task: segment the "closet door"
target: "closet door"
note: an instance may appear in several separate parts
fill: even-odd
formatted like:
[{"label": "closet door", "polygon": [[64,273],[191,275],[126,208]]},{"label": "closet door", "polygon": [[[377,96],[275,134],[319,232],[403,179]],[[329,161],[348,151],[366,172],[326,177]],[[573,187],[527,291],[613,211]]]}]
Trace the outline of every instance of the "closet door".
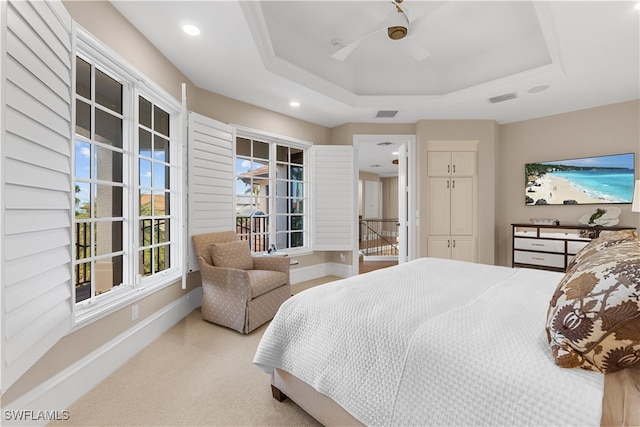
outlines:
[{"label": "closet door", "polygon": [[442,177],[431,177],[429,180],[429,235],[450,235],[451,219],[451,179]]},{"label": "closet door", "polygon": [[455,235],[473,235],[473,178],[451,178],[451,203],[450,216],[451,220],[450,227],[450,234]]}]

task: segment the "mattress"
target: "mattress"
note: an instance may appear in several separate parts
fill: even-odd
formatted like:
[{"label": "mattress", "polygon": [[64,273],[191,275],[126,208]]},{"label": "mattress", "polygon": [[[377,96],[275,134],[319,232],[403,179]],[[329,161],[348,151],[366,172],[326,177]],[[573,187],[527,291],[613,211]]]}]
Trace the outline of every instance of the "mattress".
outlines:
[{"label": "mattress", "polygon": [[516,269],[432,258],[422,258],[411,262],[334,282],[305,291],[285,302],[265,332],[253,361],[269,375],[276,368],[285,370],[335,401],[365,425],[600,425],[604,378],[601,374],[579,370],[564,370],[556,366],[546,341],[544,326],[548,302],[563,274],[540,270]]}]

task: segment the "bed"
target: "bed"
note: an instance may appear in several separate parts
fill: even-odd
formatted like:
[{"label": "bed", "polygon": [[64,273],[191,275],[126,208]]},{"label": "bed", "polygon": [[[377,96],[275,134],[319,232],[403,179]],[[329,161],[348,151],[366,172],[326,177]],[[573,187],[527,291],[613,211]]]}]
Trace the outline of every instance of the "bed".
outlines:
[{"label": "bed", "polygon": [[281,400],[287,396],[325,425],[640,425],[638,409],[638,365],[606,375],[585,369],[566,369],[558,366],[557,354],[551,352],[547,330],[550,300],[567,276],[561,273],[540,270],[511,268],[432,258],[422,258],[404,264],[333,282],[306,290],[285,302],[265,332],[255,354],[254,363],[270,375],[274,397]]}]

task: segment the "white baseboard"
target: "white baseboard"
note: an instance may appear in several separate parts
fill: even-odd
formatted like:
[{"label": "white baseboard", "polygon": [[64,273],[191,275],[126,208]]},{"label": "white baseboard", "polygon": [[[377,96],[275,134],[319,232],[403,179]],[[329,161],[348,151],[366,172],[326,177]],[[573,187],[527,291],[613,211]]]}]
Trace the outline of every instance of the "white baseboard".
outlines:
[{"label": "white baseboard", "polygon": [[290,269],[290,280],[292,284],[294,284],[330,275],[338,276],[344,278],[351,276],[352,269],[351,265],[330,262],[328,263],[318,264],[310,266]]},{"label": "white baseboard", "polygon": [[[130,358],[149,344],[194,310],[201,305],[202,288],[198,287],[187,294],[169,304],[117,337],[32,390],[2,408],[2,424],[21,426],[45,425],[52,419],[35,419],[39,416],[64,416],[64,410],[107,377]],[[6,420],[7,411],[11,411],[12,419]],[[22,421],[15,420],[19,416],[26,419]],[[41,414],[48,411],[48,414]]]}]

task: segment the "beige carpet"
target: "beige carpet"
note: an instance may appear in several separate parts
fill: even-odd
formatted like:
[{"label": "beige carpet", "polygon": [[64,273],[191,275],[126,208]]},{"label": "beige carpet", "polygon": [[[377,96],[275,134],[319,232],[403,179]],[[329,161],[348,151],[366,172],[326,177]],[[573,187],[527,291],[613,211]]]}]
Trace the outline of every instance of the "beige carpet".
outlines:
[{"label": "beige carpet", "polygon": [[[66,426],[249,426],[319,426],[317,422],[291,401],[278,402],[271,397],[269,377],[251,362],[267,324],[247,335],[242,335],[232,330],[203,321],[199,309],[197,309],[133,357],[69,408],[70,419],[48,424]],[[291,286],[294,293],[339,278],[334,275]]]}]

